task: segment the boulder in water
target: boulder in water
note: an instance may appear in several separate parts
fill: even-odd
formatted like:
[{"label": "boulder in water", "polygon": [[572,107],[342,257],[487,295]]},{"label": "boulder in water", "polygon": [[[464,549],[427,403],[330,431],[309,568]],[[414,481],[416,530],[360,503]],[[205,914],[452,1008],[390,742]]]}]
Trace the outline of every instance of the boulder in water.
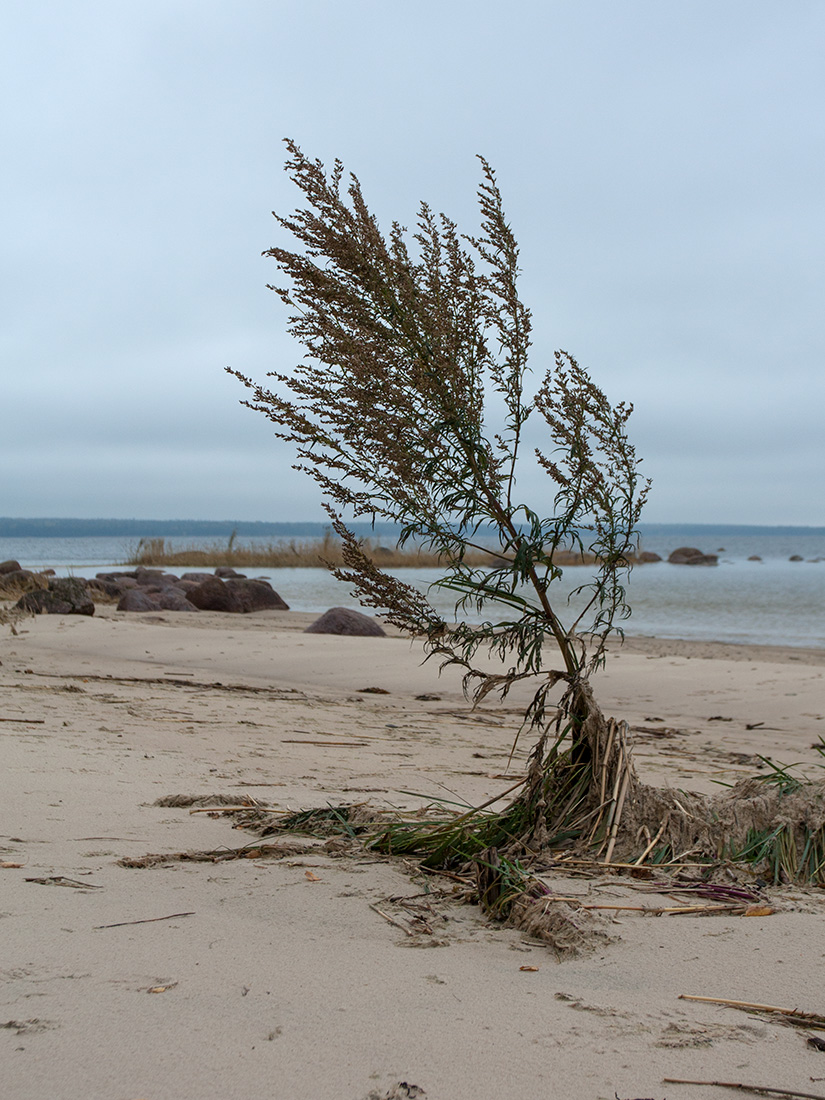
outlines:
[{"label": "boulder in water", "polygon": [[714,554],[705,554],[696,548],[690,547],[680,547],[672,552],[668,558],[668,563],[675,564],[713,566],[718,565],[718,556]]}]

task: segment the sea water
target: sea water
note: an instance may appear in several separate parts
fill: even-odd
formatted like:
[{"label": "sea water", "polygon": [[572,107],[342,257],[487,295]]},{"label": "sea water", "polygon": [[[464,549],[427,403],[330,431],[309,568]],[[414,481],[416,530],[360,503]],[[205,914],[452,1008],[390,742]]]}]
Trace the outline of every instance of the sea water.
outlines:
[{"label": "sea water", "polygon": [[[825,647],[825,529],[686,527],[648,525],[642,529],[642,549],[655,551],[664,557],[677,546],[690,545],[719,556],[718,567],[673,566],[664,561],[634,568],[627,587],[632,616],[622,624],[627,634],[804,647]],[[51,538],[0,538],[0,560],[15,559],[29,569],[54,568],[58,575],[93,576],[96,572],[130,568],[123,564],[135,549],[135,541],[117,537]],[[293,610],[319,613],[332,606],[360,606],[347,585],[334,579],[326,570],[311,568],[271,569],[250,568],[247,575],[267,577]],[[431,604],[446,618],[454,618],[454,595],[432,586],[441,574],[438,569],[395,569],[394,574],[428,592]],[[586,567],[570,567],[556,587],[558,606],[564,618],[575,614],[576,598],[567,603],[569,592],[588,581],[592,572]],[[215,538],[179,540],[187,546],[214,545]],[[473,612],[467,616],[474,621],[486,615]],[[244,546],[254,544],[256,539],[243,539]],[[791,555],[801,556],[802,561],[789,561]],[[755,554],[763,561],[748,561]],[[486,611],[493,618],[494,608]]]}]

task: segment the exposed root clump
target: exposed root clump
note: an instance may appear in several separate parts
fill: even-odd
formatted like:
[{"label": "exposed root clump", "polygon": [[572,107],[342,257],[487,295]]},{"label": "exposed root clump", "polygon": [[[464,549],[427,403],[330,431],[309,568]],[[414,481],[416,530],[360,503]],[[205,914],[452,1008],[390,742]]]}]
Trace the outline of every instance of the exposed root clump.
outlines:
[{"label": "exposed root clump", "polygon": [[617,938],[606,931],[608,923],[606,919],[566,901],[549,898],[533,898],[524,894],[512,904],[507,923],[551,947],[559,957],[573,957],[587,954],[616,942]]},{"label": "exposed root clump", "polygon": [[236,806],[244,805],[255,806],[255,801],[248,796],[233,794],[187,795],[186,794],[161,796],[152,804],[159,807],[167,807],[178,808]]}]

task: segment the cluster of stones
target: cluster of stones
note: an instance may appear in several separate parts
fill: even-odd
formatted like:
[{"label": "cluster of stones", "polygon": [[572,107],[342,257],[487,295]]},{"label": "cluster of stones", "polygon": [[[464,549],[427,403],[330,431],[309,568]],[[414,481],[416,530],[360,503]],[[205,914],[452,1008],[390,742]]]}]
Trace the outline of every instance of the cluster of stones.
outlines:
[{"label": "cluster of stones", "polygon": [[186,573],[179,577],[162,571],[139,568],[133,571],[99,574],[89,583],[102,589],[110,598],[119,596],[117,610],[137,612],[157,610],[184,611],[215,611],[227,613],[248,613],[263,610],[288,610],[288,606],[266,579],[250,579],[227,566],[216,568],[214,574],[199,572]]},{"label": "cluster of stones", "polygon": [[248,613],[268,609],[288,610],[288,606],[266,579],[250,579],[228,567],[218,567],[214,573],[186,573],[180,577],[163,571],[140,568],[133,571],[100,573],[91,579],[79,577],[59,578],[22,569],[17,561],[0,563],[0,591],[24,591],[16,606],[35,613],[94,615],[94,600],[117,601],[117,610],[131,612],[173,611],[194,612],[201,610],[231,613]]},{"label": "cluster of stones", "polygon": [[[36,614],[95,615],[94,600],[117,601],[117,610],[129,612],[181,611],[185,612],[214,611],[229,613],[248,613],[263,610],[289,610],[288,606],[265,578],[250,579],[228,567],[217,567],[214,573],[187,572],[180,577],[160,570],[138,568],[133,571],[99,573],[92,579],[78,577],[56,578],[51,571],[36,573],[23,569],[17,561],[0,562],[0,599],[4,592],[24,593],[15,606]],[[386,636],[379,622],[353,609],[334,606],[305,629],[309,633],[371,637]]]}]

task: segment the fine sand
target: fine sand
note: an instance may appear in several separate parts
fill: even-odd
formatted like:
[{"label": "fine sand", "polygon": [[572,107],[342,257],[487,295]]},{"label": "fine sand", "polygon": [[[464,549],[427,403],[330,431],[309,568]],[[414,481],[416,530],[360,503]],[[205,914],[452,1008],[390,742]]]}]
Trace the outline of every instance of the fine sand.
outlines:
[{"label": "fine sand", "polygon": [[[519,931],[484,921],[475,906],[458,903],[451,880],[332,842],[267,838],[285,846],[282,858],[166,863],[142,869],[121,866],[124,857],[237,848],[255,839],[226,816],[155,803],[165,795],[217,796],[297,809],[364,802],[374,811],[445,798],[477,804],[510,787],[522,774],[529,745],[511,750],[518,723],[520,695],[471,710],[456,672],[421,663],[421,649],[400,636],[363,639],[303,634],[311,616],[290,613],[125,615],[103,607],[94,618],[41,616],[0,630],[0,1096],[9,1100],[341,1100],[416,1096],[428,1100],[496,1100],[501,1097],[667,1099],[742,1096],[741,1090],[661,1083],[664,1077],[740,1082],[825,1096],[825,1057],[801,1031],[764,1016],[678,998],[683,993],[825,1012],[825,897],[822,890],[771,889],[772,916],[653,916],[598,910],[613,942],[564,961]],[[823,760],[812,747],[825,735],[825,652],[634,639],[614,651],[594,685],[604,710],[634,727],[636,765],[645,781],[707,791],[764,767],[759,755],[814,767]],[[668,906],[681,903],[614,872],[576,877],[548,878],[554,888],[591,904]]]}]

